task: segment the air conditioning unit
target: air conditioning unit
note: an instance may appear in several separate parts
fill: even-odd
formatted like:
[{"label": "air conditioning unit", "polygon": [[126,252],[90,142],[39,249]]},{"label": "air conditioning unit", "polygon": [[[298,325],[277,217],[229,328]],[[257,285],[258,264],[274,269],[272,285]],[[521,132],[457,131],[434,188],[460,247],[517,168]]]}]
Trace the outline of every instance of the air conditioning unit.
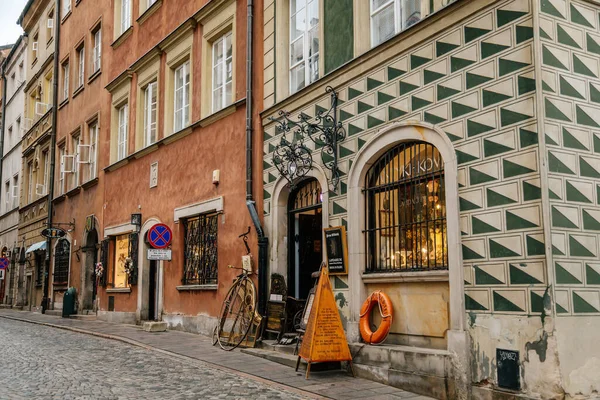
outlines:
[{"label": "air conditioning unit", "polygon": [[47,22],[47,27],[48,29],[52,29],[54,26],[53,27],[54,19],[48,19]]},{"label": "air conditioning unit", "polygon": [[48,110],[48,104],[39,102],[36,102],[35,105],[35,114],[39,116],[44,115]]},{"label": "air conditioning unit", "polygon": [[90,152],[91,145],[81,144],[79,145],[78,146],[77,152],[78,154],[77,163],[82,164],[87,164],[91,163],[91,150]]},{"label": "air conditioning unit", "polygon": [[61,166],[60,171],[61,174],[72,173],[75,171],[75,155],[64,155],[61,157],[60,168]]},{"label": "air conditioning unit", "polygon": [[36,184],[36,189],[35,191],[37,196],[43,196],[47,194],[46,191],[46,186],[43,184]]}]

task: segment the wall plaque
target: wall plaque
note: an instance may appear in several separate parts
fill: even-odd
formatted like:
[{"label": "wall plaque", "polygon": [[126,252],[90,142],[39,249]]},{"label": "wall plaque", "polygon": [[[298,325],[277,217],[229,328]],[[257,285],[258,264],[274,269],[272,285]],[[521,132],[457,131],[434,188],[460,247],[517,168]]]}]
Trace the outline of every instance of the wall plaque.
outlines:
[{"label": "wall plaque", "polygon": [[520,375],[519,356],[519,352],[517,351],[501,349],[497,349],[496,360],[497,364],[498,386],[504,388],[518,391],[520,388]]},{"label": "wall plaque", "polygon": [[344,275],[348,273],[347,265],[348,261],[346,231],[344,226],[338,226],[324,229],[325,233],[326,258],[330,276],[331,275]]}]

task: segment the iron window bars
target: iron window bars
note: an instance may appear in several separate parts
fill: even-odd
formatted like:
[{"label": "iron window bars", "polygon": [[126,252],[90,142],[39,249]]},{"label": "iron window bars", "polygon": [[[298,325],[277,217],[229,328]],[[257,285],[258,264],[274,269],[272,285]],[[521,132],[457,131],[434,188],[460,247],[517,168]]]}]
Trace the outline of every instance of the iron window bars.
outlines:
[{"label": "iron window bars", "polygon": [[439,152],[433,145],[422,142],[410,142],[401,144],[389,150],[371,167],[367,173],[364,191],[366,195],[365,209],[366,259],[367,272],[417,271],[422,270],[447,269],[448,264],[447,245],[446,211],[443,161]]},{"label": "iron window bars", "polygon": [[184,251],[184,275],[182,281],[184,285],[216,284],[218,276],[217,242],[218,220],[218,214],[204,214],[184,221],[185,238]]},{"label": "iron window bars", "polygon": [[53,277],[54,275],[53,283],[56,285],[66,285],[68,282],[68,276],[70,256],[70,243],[65,239],[60,239],[56,245],[54,270]]},{"label": "iron window bars", "polygon": [[[279,118],[270,117],[270,121],[275,121],[277,133],[283,133],[280,143],[275,148],[273,155],[273,163],[282,176],[288,181],[291,189],[295,187],[296,183],[312,169],[313,160],[311,150],[302,143],[308,138],[314,143],[316,148],[321,148],[321,157],[324,166],[331,171],[331,177],[332,189],[335,191],[339,182],[341,173],[338,167],[338,143],[346,139],[346,132],[341,122],[337,121],[337,111],[338,95],[332,87],[327,86],[326,91],[331,97],[331,107],[327,110],[319,110],[313,118],[301,112],[296,119],[292,119],[289,113],[283,110],[279,111]],[[287,138],[288,132],[292,137],[290,142]]]}]

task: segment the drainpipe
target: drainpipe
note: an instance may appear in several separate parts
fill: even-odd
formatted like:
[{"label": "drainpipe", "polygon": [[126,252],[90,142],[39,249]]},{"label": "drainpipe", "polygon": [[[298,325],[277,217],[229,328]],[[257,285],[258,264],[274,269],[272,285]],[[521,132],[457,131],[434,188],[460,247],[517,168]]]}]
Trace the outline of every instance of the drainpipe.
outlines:
[{"label": "drainpipe", "polygon": [[[52,125],[50,143],[50,160],[49,187],[47,192],[48,200],[47,208],[48,212],[47,223],[47,228],[52,228],[53,212],[53,204],[52,202],[54,190],[54,182],[56,155],[56,134],[58,102],[58,85],[59,63],[60,21],[61,0],[56,0],[55,13],[55,26],[54,49],[53,72],[53,90]],[[51,238],[46,238],[46,254],[43,278],[43,283],[42,314],[44,314],[49,304],[48,294],[49,286],[49,276],[52,245]]]},{"label": "drainpipe", "polygon": [[267,271],[268,239],[265,235],[260,221],[253,196],[253,175],[252,167],[253,137],[252,133],[253,111],[252,85],[253,81],[253,0],[247,0],[247,31],[246,38],[247,42],[246,51],[246,203],[253,223],[257,232],[259,249],[258,258],[258,310],[259,314],[264,316],[266,311],[266,300],[268,284],[267,279]]},{"label": "drainpipe", "polygon": [[0,131],[0,178],[2,177],[4,156],[4,136],[5,128],[7,93],[7,81],[5,73],[5,69],[7,66],[7,59],[4,59],[2,63],[2,74],[1,76],[3,88],[2,99],[2,117]]}]

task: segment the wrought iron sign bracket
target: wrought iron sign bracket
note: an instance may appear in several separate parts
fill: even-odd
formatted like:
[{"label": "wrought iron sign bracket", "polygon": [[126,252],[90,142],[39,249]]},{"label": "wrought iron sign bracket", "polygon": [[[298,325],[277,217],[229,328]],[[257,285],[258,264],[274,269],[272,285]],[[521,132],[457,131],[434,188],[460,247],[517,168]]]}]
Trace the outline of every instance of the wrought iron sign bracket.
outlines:
[{"label": "wrought iron sign bracket", "polygon": [[[277,130],[283,134],[280,142],[275,148],[273,155],[273,163],[282,176],[288,181],[290,188],[294,188],[296,183],[313,168],[313,161],[311,151],[304,143],[307,138],[314,143],[316,148],[321,148],[321,158],[324,166],[331,171],[331,182],[332,190],[336,190],[339,183],[341,174],[338,165],[338,143],[346,139],[346,132],[341,123],[337,119],[337,111],[338,95],[331,86],[327,86],[326,91],[331,97],[331,106],[327,111],[319,110],[314,118],[302,113],[293,119],[288,112],[281,110],[277,118],[270,117],[270,121],[275,121]],[[288,134],[291,134],[291,140],[288,140]]]}]

